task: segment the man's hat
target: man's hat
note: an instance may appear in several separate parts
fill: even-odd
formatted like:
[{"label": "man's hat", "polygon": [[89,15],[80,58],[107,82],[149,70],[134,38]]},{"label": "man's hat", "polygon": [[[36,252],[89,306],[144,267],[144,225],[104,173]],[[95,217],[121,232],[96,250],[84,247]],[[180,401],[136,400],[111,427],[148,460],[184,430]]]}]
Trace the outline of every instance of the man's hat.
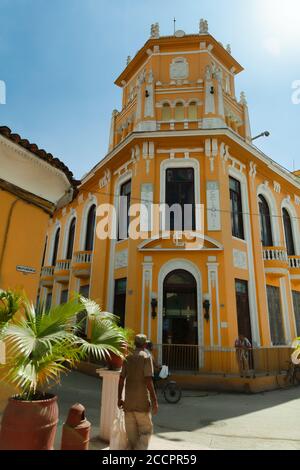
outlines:
[{"label": "man's hat", "polygon": [[144,347],[146,344],[147,340],[147,336],[143,334],[139,334],[135,336],[135,338],[134,342],[136,347]]}]

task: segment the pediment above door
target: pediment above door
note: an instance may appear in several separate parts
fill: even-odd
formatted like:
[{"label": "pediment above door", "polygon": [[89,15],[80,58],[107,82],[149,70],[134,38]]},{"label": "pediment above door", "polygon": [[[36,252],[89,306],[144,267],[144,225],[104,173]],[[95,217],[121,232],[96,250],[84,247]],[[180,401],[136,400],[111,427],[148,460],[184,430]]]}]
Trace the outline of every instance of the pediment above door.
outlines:
[{"label": "pediment above door", "polygon": [[223,245],[218,241],[209,237],[193,232],[182,233],[180,232],[172,232],[171,235],[168,233],[162,233],[149,239],[143,241],[138,248],[140,252],[155,251],[172,251],[176,252],[183,251],[223,251]]}]

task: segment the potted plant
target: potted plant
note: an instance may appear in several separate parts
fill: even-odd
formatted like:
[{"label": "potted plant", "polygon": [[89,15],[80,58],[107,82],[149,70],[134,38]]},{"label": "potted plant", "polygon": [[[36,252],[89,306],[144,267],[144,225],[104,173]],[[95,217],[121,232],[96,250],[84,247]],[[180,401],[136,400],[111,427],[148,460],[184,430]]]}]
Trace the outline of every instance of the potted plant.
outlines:
[{"label": "potted plant", "polygon": [[109,354],[107,361],[109,368],[113,370],[120,370],[122,367],[124,359],[133,349],[133,340],[134,332],[130,329],[120,327],[118,328],[120,332],[124,337],[124,343],[121,348],[122,355],[111,352]]},{"label": "potted plant", "polygon": [[[16,315],[17,311],[14,307],[7,321],[3,322],[0,334],[10,353],[5,365],[0,367],[1,379],[16,387],[18,391],[16,395],[10,398],[3,415],[0,436],[0,449],[17,450],[47,450],[53,448],[58,420],[58,412],[57,397],[49,393],[49,387],[60,382],[61,374],[67,372],[88,356],[93,356],[100,360],[106,359],[111,353],[122,357],[122,349],[126,340],[124,335],[116,323],[113,315],[101,311],[95,302],[79,297],[65,304],[55,306],[48,310],[44,307],[36,308],[25,297],[19,297],[18,310],[22,309],[22,315]],[[85,309],[90,322],[90,335],[89,339],[78,337],[77,315]]]}]

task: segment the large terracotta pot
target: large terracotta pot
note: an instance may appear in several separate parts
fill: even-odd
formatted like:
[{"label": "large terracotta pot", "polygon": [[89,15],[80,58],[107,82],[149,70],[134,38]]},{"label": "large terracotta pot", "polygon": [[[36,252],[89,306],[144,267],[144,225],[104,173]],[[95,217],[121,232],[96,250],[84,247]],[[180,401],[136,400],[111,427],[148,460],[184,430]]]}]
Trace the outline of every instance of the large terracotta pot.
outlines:
[{"label": "large terracotta pot", "polygon": [[[120,370],[122,367],[124,359],[121,357],[111,352],[109,357],[107,358],[107,362],[110,369],[113,370]],[[126,344],[121,350],[125,357],[128,353],[128,347]]]},{"label": "large terracotta pot", "polygon": [[10,398],[2,417],[2,424],[0,434],[0,450],[53,450],[54,442],[58,421],[58,413],[57,396],[49,395],[45,399],[36,401],[23,401],[16,398]]}]

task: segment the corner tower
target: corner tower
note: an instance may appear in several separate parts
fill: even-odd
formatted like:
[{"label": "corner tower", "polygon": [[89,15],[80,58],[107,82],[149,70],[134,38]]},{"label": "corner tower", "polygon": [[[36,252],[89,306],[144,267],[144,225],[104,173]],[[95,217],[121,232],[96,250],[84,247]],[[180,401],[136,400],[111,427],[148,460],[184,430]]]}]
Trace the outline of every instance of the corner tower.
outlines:
[{"label": "corner tower", "polygon": [[109,146],[109,151],[113,150],[131,132],[140,132],[195,129],[215,129],[230,128],[247,141],[251,142],[251,135],[247,103],[244,92],[238,101],[235,94],[235,78],[244,68],[232,57],[230,45],[224,46],[209,34],[207,21],[201,19],[198,34],[187,35],[182,31],[178,31],[172,36],[160,36],[158,23],[151,26],[151,37],[132,59],[128,56],[126,67],[114,83],[123,89],[122,110],[113,110]]}]

